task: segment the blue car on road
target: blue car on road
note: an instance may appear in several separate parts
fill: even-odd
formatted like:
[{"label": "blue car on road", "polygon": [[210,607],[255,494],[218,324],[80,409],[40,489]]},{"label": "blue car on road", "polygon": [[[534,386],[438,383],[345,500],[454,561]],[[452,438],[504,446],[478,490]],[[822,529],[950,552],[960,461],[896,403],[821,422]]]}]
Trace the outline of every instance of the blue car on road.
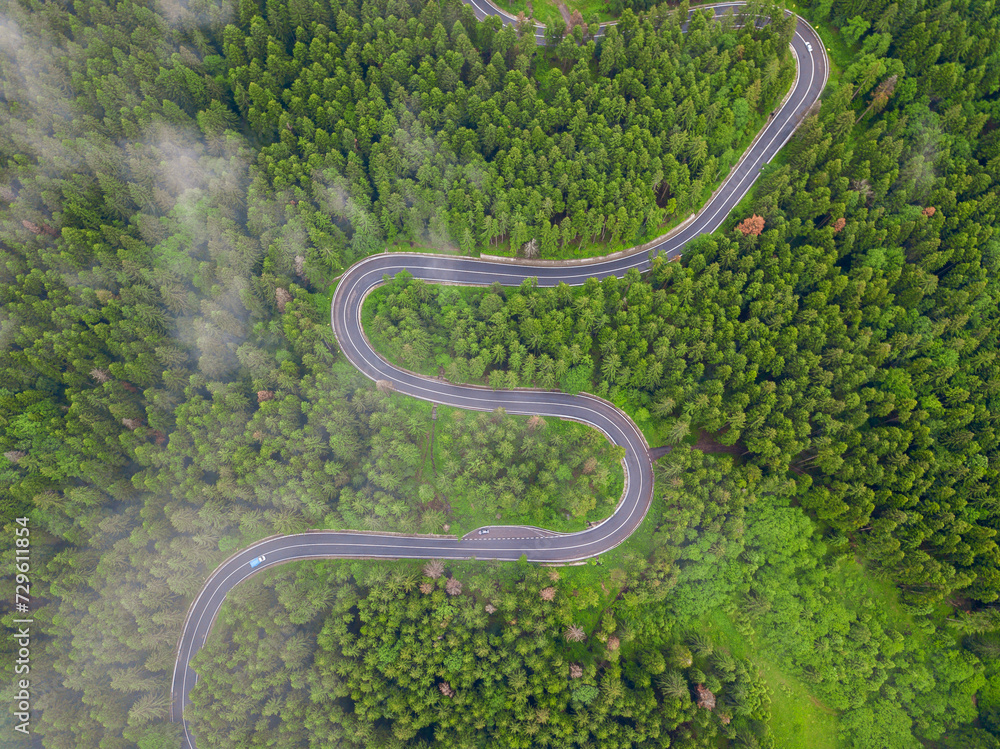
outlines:
[{"label": "blue car on road", "polygon": [[255,568],[263,562],[265,561],[266,557],[262,555],[251,561],[249,564],[251,568]]}]

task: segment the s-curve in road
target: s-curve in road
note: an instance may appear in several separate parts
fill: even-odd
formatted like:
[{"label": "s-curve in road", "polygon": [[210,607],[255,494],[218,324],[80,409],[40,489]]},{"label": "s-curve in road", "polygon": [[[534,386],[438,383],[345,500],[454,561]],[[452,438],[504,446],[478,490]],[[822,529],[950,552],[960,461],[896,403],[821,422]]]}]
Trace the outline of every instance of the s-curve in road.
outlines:
[{"label": "s-curve in road", "polygon": [[[214,571],[191,606],[183,626],[172,683],[172,719],[183,724],[186,748],[195,749],[195,740],[183,715],[197,678],[189,663],[204,643],[228,592],[256,571],[294,560],[337,557],[482,559],[515,560],[525,555],[529,561],[556,563],[578,562],[613,548],[629,537],[645,515],[652,497],[653,475],[647,444],[631,419],[611,404],[592,396],[522,389],[507,391],[456,385],[407,372],[381,359],[368,342],[361,327],[361,308],[366,295],[383,282],[384,275],[404,270],[425,281],[470,285],[515,285],[534,277],[539,286],[577,285],[592,277],[623,276],[630,268],[647,269],[652,253],[676,257],[690,239],[718,228],[756,180],[762,166],[775,156],[810,107],[819,99],[829,73],[829,63],[819,36],[800,17],[791,45],[798,72],[789,94],[707,205],[681,230],[649,247],[583,263],[503,262],[441,255],[396,253],[371,256],[352,266],[341,278],[331,305],[332,328],[345,357],[369,378],[391,382],[396,392],[429,401],[475,410],[503,408],[508,412],[572,419],[599,429],[611,442],[624,448],[625,488],[615,512],[603,522],[578,533],[557,533],[523,526],[490,528],[490,533],[472,533],[464,538],[322,531],[268,538],[236,553]],[[513,19],[484,0],[471,0],[478,16],[499,15],[508,23]],[[709,7],[718,15],[742,4],[728,3]]]}]

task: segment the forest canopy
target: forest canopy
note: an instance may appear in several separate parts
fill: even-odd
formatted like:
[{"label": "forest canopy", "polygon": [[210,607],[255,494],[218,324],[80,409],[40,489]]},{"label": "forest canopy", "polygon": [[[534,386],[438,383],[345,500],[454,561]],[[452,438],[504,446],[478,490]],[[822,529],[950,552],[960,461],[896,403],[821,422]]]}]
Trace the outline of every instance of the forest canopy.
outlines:
[{"label": "forest canopy", "polygon": [[[451,439],[464,460],[431,465],[427,413],[398,395],[381,391],[342,361],[329,326],[329,285],[349,262],[392,245],[561,256],[598,254],[648,237],[699,206],[788,87],[790,22],[745,30],[696,15],[686,36],[678,30],[687,10],[634,4],[601,42],[580,24],[544,51],[516,29],[480,22],[458,0],[83,2],[6,4],[0,17],[0,546],[9,573],[13,518],[31,519],[36,737],[44,747],[176,749],[179,737],[167,718],[177,637],[191,599],[220,560],[266,534],[345,526],[427,533],[476,521],[487,493],[502,500],[500,512],[577,525],[604,512],[617,495],[616,456],[589,434],[497,414],[442,419],[435,440]],[[721,232],[693,243],[681,263],[659,263],[649,275],[570,288],[445,292],[397,279],[372,300],[372,323],[391,357],[497,387],[531,383],[599,393],[629,410],[647,433],[676,448],[657,462],[656,499],[638,535],[601,563],[551,574],[532,568],[300,565],[238,589],[202,656],[194,720],[207,747],[245,744],[250,723],[262,742],[372,731],[368,746],[419,746],[436,738],[457,743],[487,727],[498,741],[557,734],[635,746],[791,745],[772,716],[801,710],[828,729],[810,740],[854,747],[997,747],[1000,734],[996,392],[1000,33],[992,2],[818,0],[805,11],[831,44],[837,67],[828,94]],[[419,682],[401,668],[425,658],[433,665]]]},{"label": "forest canopy", "polygon": [[222,61],[235,102],[256,139],[273,143],[261,149],[257,162],[266,181],[255,181],[250,194],[280,192],[297,205],[294,220],[308,236],[312,251],[337,269],[387,244],[406,241],[471,251],[502,245],[545,257],[598,242],[626,246],[697,207],[727,172],[792,80],[793,68],[787,49],[795,20],[775,14],[776,22],[762,28],[738,27],[731,14],[717,24],[699,12],[682,34],[680,13],[663,9],[641,20],[628,11],[600,42],[567,36],[548,56],[539,54],[532,34],[501,26],[498,16],[475,24],[470,6],[430,3],[417,14],[403,3],[388,3],[384,14],[373,5],[324,11],[294,1],[285,13],[225,27]]}]

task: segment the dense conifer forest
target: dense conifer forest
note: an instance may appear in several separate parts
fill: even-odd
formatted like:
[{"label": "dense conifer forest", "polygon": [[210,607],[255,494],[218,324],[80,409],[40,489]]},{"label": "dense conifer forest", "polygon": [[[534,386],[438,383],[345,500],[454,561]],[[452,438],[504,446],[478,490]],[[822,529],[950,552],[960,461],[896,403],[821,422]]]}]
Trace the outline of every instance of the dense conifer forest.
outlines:
[{"label": "dense conifer forest", "polygon": [[[622,23],[597,42],[593,25],[552,30],[549,49],[454,0],[195,0],[176,2],[10,0],[0,12],[0,552],[10,581],[14,518],[31,518],[34,747],[177,749],[180,729],[167,721],[175,649],[186,609],[212,569],[233,551],[267,535],[320,527],[440,533],[493,517],[570,528],[609,513],[622,482],[614,450],[584,427],[448,411],[432,426],[427,409],[368,381],[340,358],[328,322],[330,285],[349,263],[388,246],[553,257],[596,255],[650,238],[702,205],[790,85],[789,21],[754,30],[696,15],[686,36],[679,28],[689,9],[629,0],[608,3]],[[554,571],[526,565],[304,562],[264,573],[235,591],[200,657],[191,721],[201,747],[466,746],[1000,747],[997,389],[1000,28],[995,2],[984,0],[818,1],[803,10],[831,43],[837,68],[823,100],[721,232],[693,243],[681,263],[659,262],[650,274],[567,289],[439,289],[399,277],[370,300],[368,328],[387,354],[410,367],[501,388],[528,384],[594,392],[627,408],[654,443],[678,446],[658,461],[654,506],[636,536],[598,562]],[[4,703],[12,704],[12,639],[3,640]]]}]

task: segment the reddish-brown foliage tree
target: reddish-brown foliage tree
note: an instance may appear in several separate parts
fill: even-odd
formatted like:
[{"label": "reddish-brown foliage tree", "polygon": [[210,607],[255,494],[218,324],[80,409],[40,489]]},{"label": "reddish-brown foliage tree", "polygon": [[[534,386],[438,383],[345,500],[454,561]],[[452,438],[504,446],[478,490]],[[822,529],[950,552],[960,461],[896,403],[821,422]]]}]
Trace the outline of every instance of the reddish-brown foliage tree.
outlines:
[{"label": "reddish-brown foliage tree", "polygon": [[764,226],[764,218],[755,214],[747,218],[735,227],[745,236],[749,235],[758,236],[762,233]]}]

